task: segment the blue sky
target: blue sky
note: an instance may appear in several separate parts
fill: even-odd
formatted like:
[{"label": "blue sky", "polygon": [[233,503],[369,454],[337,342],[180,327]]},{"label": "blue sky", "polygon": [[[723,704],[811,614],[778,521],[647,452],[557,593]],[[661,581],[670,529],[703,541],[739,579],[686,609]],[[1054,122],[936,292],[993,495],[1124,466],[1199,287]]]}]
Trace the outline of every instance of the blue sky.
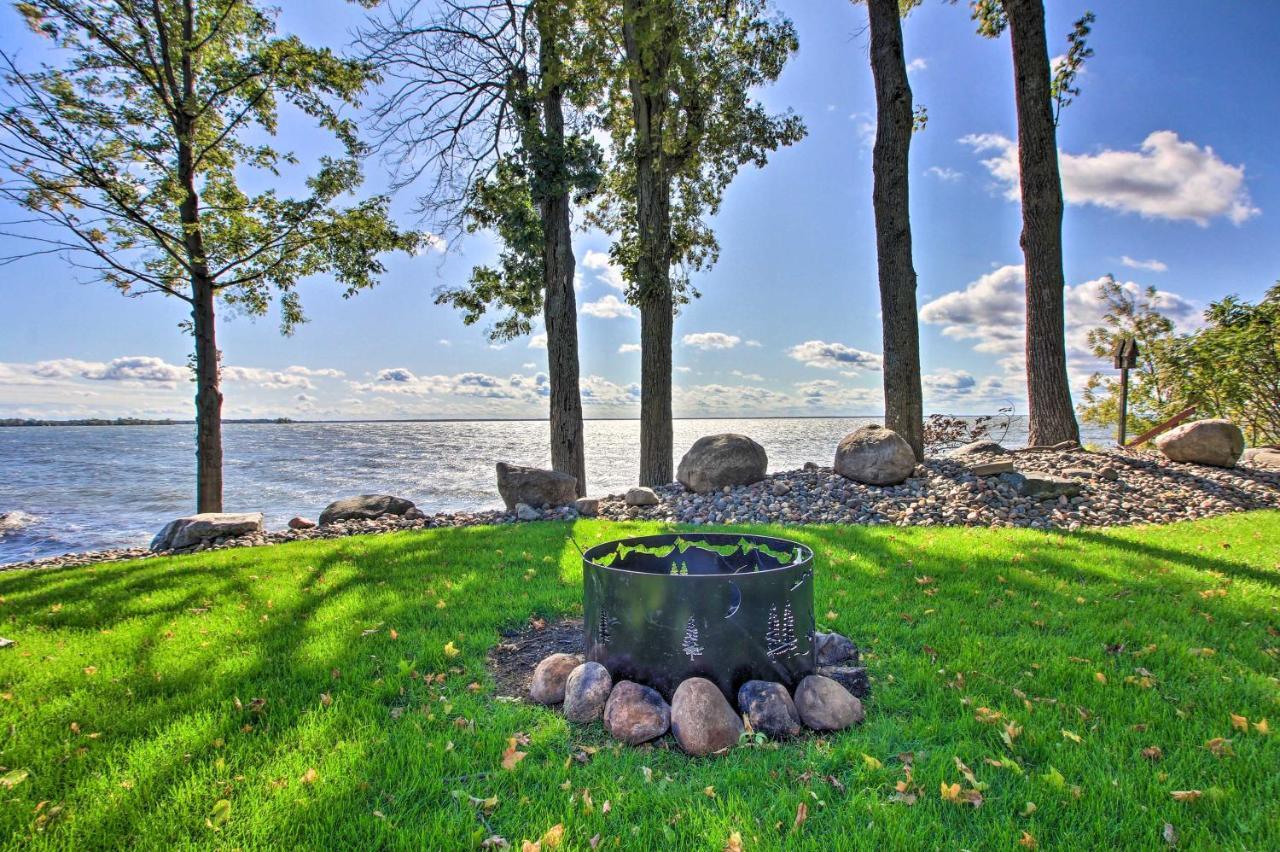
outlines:
[{"label": "blue sky", "polygon": [[[1280,153],[1275,82],[1280,75],[1280,8],[1235,0],[1213,3],[1133,0],[1099,7],[1080,98],[1064,112],[1059,134],[1067,206],[1064,232],[1071,372],[1078,388],[1099,363],[1083,350],[1083,337],[1098,318],[1097,279],[1108,273],[1137,286],[1156,285],[1170,313],[1189,327],[1208,302],[1233,292],[1254,300],[1280,276],[1280,243],[1271,219],[1280,213]],[[720,263],[695,279],[703,294],[676,319],[676,416],[878,413],[882,408],[870,158],[874,111],[864,6],[791,0],[777,5],[797,23],[801,51],[763,98],[774,109],[792,108],[807,120],[809,138],[735,181],[714,224],[722,246]],[[928,108],[929,122],[911,146],[912,214],[928,410],[981,413],[1012,403],[1025,412],[1021,357],[1021,262],[1016,177],[1016,139],[1009,43],[977,37],[964,6],[929,0],[904,23],[915,100]],[[533,338],[491,348],[481,327],[464,327],[455,311],[432,304],[435,289],[461,281],[494,253],[491,241],[481,234],[442,253],[394,258],[380,287],[345,301],[324,277],[300,286],[310,322],[289,339],[278,335],[275,319],[223,316],[219,334],[225,368],[225,416],[315,418],[544,416],[545,353]],[[55,257],[0,266],[0,417],[189,416],[191,387],[184,373],[190,342],[179,330],[184,304],[156,296],[127,300],[102,284],[85,282]],[[584,399],[588,417],[634,417],[638,399],[638,321],[611,285],[603,234],[575,233]],[[363,13],[340,0],[284,0],[281,29],[340,48]],[[8,7],[0,11],[0,46],[34,62],[41,50]],[[1067,31],[1089,4],[1049,0],[1050,53],[1065,52]],[[309,162],[322,152],[304,125],[287,119],[279,140]],[[381,163],[366,165],[370,192],[385,184]],[[0,255],[22,249],[12,238],[0,237]],[[395,204],[409,223],[410,197]]]}]

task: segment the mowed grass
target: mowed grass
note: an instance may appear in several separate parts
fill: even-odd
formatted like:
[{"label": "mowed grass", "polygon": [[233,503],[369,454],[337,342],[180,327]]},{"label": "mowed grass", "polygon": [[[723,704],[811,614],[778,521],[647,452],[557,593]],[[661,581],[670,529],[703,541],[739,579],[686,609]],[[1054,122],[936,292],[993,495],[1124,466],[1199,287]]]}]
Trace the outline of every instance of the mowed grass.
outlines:
[{"label": "mowed grass", "polygon": [[[471,849],[495,834],[519,847],[562,825],[561,849],[649,849],[722,849],[736,832],[744,849],[973,848],[1162,848],[1167,823],[1183,848],[1280,849],[1280,745],[1272,729],[1280,726],[1280,513],[1256,513],[1166,527],[1054,534],[1004,529],[758,528],[803,540],[817,551],[817,620],[863,646],[875,688],[864,726],[697,761],[667,748],[618,748],[597,725],[571,728],[554,710],[495,700],[484,657],[505,630],[581,611],[579,545],[658,528],[587,521],[360,537],[59,571],[0,574],[0,634],[18,642],[0,655],[0,835],[10,847]],[[524,759],[504,770],[502,753],[517,734]],[[962,801],[980,787],[981,807]],[[957,783],[961,803],[941,795]]]}]

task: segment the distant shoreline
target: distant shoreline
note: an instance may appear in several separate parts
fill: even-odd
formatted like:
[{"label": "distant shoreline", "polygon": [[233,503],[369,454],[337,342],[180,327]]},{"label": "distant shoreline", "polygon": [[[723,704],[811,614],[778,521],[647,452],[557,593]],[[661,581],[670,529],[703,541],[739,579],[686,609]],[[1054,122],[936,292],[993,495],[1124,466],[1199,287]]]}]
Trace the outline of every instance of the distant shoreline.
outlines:
[{"label": "distant shoreline", "polygon": [[[274,425],[342,424],[353,423],[454,423],[477,422],[548,422],[546,418],[522,417],[455,417],[457,418],[357,419],[299,420],[288,418],[224,419],[223,424]],[[60,420],[0,418],[0,427],[120,426],[159,426],[194,425],[194,420],[118,418],[95,418]],[[692,420],[720,420],[731,421],[754,420],[781,420],[876,419],[885,417],[880,414],[781,415],[735,416],[707,416],[673,417],[675,421]],[[639,421],[638,417],[584,418],[584,422],[612,422]],[[974,417],[995,415],[965,414],[946,416]]]}]

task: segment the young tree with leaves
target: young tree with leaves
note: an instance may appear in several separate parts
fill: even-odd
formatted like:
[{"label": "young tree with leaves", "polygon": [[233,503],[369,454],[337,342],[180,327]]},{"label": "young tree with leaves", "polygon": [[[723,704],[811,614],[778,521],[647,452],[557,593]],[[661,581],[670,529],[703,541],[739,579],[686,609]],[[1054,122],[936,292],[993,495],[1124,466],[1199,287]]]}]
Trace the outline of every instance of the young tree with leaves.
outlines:
[{"label": "young tree with leaves", "polygon": [[617,236],[610,255],[622,268],[629,287],[627,297],[641,312],[641,485],[665,484],[672,480],[673,454],[672,409],[672,339],[675,310],[697,292],[689,284],[689,273],[712,265],[719,247],[704,218],[717,212],[725,190],[743,164],[766,165],[768,153],[802,139],[805,127],[794,114],[770,115],[750,94],[753,88],[775,81],[798,45],[792,23],[771,13],[767,0],[596,0],[592,16],[606,74],[601,113],[613,140],[614,156],[602,202],[591,220]]},{"label": "young tree with leaves", "polygon": [[870,54],[877,105],[876,135],[873,150],[873,194],[882,321],[883,373],[886,427],[900,434],[911,446],[918,460],[924,458],[924,425],[916,295],[917,279],[913,264],[909,198],[909,149],[916,122],[903,47],[901,19],[919,0],[867,0],[870,25]]},{"label": "young tree with leaves", "polygon": [[[392,225],[382,195],[344,208],[336,203],[361,185],[358,157],[364,152],[353,122],[342,114],[375,76],[371,67],[275,34],[275,12],[245,0],[31,0],[15,4],[31,29],[57,46],[63,64],[24,70],[5,54],[7,100],[0,109],[0,163],[10,174],[0,185],[0,194],[24,212],[21,221],[8,224],[39,245],[31,254],[58,254],[131,297],[158,292],[189,304],[196,388],[197,512],[222,511],[221,395],[214,315],[218,302],[252,315],[265,314],[276,295],[286,335],[304,318],[295,286],[304,276],[331,273],[350,295],[374,284],[383,268],[378,256],[389,250],[415,250],[421,238]],[[273,176],[296,159],[263,140],[275,132],[281,102],[299,110],[335,137],[344,154],[322,158],[302,197],[288,198],[271,189],[252,194],[240,186],[246,167]]]},{"label": "young tree with leaves", "polygon": [[1083,35],[1077,22],[1069,56],[1055,82],[1048,54],[1043,0],[973,0],[971,7],[980,34],[993,39],[1009,29],[1014,68],[1023,228],[1020,241],[1025,257],[1026,325],[1026,365],[1028,400],[1028,444],[1046,445],[1079,440],[1079,429],[1074,415],[1066,362],[1063,252],[1062,245],[1063,198],[1056,140],[1057,110],[1077,94],[1072,81],[1088,54],[1085,39],[1094,16],[1088,14]]},{"label": "young tree with leaves", "polygon": [[542,316],[547,337],[551,468],[575,476],[579,495],[585,493],[586,483],[571,226],[574,202],[583,203],[594,193],[600,179],[601,151],[587,136],[579,104],[592,78],[583,67],[577,0],[438,0],[427,10],[415,0],[373,17],[360,37],[371,61],[393,81],[376,111],[381,147],[397,162],[399,186],[421,185],[420,210],[443,235],[492,230],[502,245],[497,266],[477,266],[465,286],[441,289],[435,302],[459,308],[467,325],[496,309],[506,312],[490,327],[490,339],[507,340],[531,332],[533,317]]}]

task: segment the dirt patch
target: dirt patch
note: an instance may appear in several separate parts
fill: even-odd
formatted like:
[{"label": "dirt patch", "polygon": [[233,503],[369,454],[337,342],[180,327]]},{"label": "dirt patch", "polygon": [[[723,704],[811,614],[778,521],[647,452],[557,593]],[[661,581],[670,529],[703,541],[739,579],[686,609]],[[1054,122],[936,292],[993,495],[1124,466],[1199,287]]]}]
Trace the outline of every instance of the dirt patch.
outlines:
[{"label": "dirt patch", "polygon": [[495,682],[497,696],[524,699],[528,697],[534,668],[544,658],[554,653],[582,653],[584,648],[583,619],[573,618],[552,622],[547,622],[534,618],[522,629],[503,634],[501,641],[488,654],[487,667]]}]

